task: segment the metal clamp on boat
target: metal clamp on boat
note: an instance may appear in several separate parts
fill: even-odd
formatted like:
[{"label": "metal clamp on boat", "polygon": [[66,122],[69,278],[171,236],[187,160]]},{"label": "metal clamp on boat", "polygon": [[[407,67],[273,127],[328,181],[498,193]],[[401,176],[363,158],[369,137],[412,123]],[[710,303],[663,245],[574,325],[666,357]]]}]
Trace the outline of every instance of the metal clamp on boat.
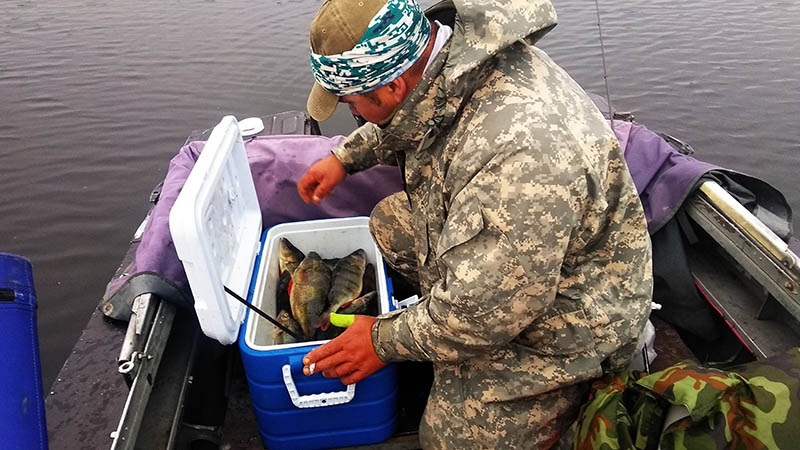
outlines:
[{"label": "metal clamp on boat", "polygon": [[130,375],[135,367],[138,359],[147,358],[146,353],[142,352],[145,343],[147,342],[145,338],[152,326],[152,320],[155,313],[157,300],[153,294],[145,294],[136,297],[133,302],[131,316],[118,360],[119,368],[119,372],[124,375],[128,375],[127,378],[130,384],[133,380]]},{"label": "metal clamp on boat", "polygon": [[[119,372],[125,375],[130,384],[130,391],[117,430],[110,435],[114,439],[111,449],[125,449],[134,447],[153,386],[172,327],[176,312],[175,306],[159,299],[154,294],[146,294],[135,298],[133,312],[126,334],[119,360]],[[150,331],[144,341],[146,330]]]}]

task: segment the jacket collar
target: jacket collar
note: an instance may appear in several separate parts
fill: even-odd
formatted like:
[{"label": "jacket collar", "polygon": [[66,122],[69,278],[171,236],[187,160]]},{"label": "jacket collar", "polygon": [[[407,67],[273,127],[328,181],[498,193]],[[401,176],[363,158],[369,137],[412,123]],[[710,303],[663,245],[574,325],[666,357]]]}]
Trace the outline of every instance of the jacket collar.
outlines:
[{"label": "jacket collar", "polygon": [[448,42],[440,51],[425,72],[423,76],[409,95],[403,102],[395,113],[390,123],[381,130],[381,140],[391,144],[396,151],[408,151],[423,140],[424,136],[433,128],[439,128],[444,121],[446,112],[444,105],[446,97],[443,87],[444,77],[442,71],[449,54],[450,43]]},{"label": "jacket collar", "polygon": [[446,132],[474,91],[488,76],[494,67],[495,58],[490,58],[466,76],[463,74],[453,81],[448,75],[450,73],[448,59],[450,52],[449,41],[440,51],[412,92],[400,106],[389,124],[381,130],[381,142],[390,149],[399,152],[410,152],[427,149],[436,137]]}]

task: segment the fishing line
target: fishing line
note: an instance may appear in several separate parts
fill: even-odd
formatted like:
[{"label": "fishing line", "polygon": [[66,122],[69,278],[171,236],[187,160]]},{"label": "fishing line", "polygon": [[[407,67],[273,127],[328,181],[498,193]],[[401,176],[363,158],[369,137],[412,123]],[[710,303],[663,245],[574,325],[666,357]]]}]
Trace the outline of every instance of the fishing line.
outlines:
[{"label": "fishing line", "polygon": [[597,17],[597,23],[599,34],[599,39],[600,43],[601,53],[603,68],[603,72],[605,84],[607,101],[609,110],[609,119],[611,122],[611,127],[613,132],[614,128],[613,121],[614,120],[611,101],[610,98],[610,92],[607,73],[602,30],[601,25],[601,21],[599,5],[599,0],[595,0],[596,11]]},{"label": "fishing line", "polygon": [[231,290],[226,286],[223,285],[224,291],[232,296],[241,303],[255,312],[291,336],[299,341],[304,340],[302,338],[290,330],[268,315],[260,309],[248,302],[237,294]]}]

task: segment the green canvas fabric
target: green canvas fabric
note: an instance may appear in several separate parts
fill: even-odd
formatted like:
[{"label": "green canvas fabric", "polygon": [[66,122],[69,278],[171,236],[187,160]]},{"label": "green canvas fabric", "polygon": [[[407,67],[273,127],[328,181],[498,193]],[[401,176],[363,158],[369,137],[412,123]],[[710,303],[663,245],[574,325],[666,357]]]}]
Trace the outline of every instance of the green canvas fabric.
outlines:
[{"label": "green canvas fabric", "polygon": [[[726,370],[721,370],[699,366],[692,363],[680,363],[649,375],[626,370],[604,377],[593,384],[591,400],[582,408],[573,450],[608,450],[615,449],[708,450],[723,449],[740,450],[800,448],[800,349],[794,348],[766,360],[750,363]],[[662,431],[667,410],[671,405],[684,406],[690,415],[670,424]]]}]

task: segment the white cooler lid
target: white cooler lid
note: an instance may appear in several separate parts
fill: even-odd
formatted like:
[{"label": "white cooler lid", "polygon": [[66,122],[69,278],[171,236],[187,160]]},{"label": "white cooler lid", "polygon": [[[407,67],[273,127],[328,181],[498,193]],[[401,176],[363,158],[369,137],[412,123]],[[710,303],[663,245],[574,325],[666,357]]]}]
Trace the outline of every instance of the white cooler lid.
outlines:
[{"label": "white cooler lid", "polygon": [[224,292],[223,285],[245,298],[259,245],[261,229],[261,213],[237,120],[232,116],[225,116],[213,130],[174,205],[169,216],[170,230],[178,256],[182,261],[194,297],[196,314],[204,334],[226,345],[234,342],[245,315],[245,306]]}]

